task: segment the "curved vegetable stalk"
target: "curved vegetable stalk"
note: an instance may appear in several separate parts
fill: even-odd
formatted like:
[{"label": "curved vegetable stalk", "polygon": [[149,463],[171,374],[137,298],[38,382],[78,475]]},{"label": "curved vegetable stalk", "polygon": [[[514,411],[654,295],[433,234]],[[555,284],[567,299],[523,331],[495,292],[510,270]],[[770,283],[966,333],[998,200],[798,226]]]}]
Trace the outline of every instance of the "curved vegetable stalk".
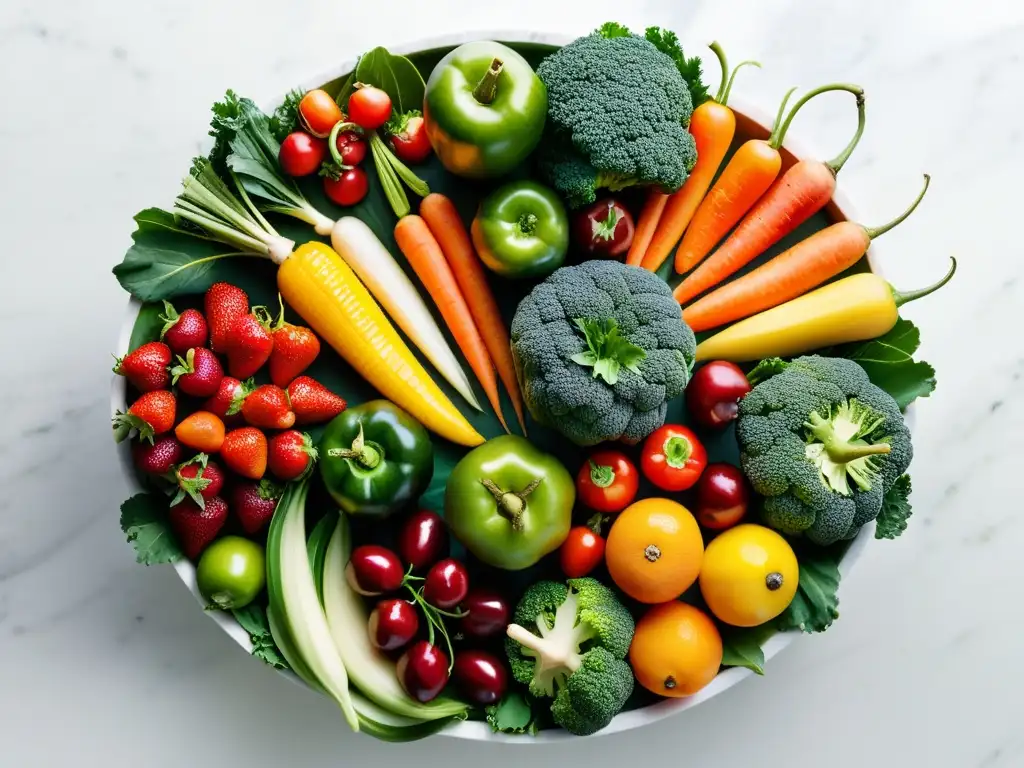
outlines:
[{"label": "curved vegetable stalk", "polygon": [[364,221],[347,215],[336,222],[331,233],[331,245],[383,306],[385,310],[449,383],[477,410],[483,410],[466,375],[422,298],[406,273]]}]

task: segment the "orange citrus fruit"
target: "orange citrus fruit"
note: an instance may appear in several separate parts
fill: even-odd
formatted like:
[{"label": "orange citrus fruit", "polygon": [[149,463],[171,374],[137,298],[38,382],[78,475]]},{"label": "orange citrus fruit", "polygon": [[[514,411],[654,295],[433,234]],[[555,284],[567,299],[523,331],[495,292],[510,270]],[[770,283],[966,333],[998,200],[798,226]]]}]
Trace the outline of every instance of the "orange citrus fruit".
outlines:
[{"label": "orange citrus fruit", "polygon": [[677,698],[692,695],[710,683],[718,673],[723,657],[723,645],[719,631],[710,617],[694,606],[676,600],[651,607],[637,624],[629,652],[629,660],[637,680],[646,689],[658,695]]},{"label": "orange citrus fruit", "polygon": [[798,560],[788,542],[776,532],[763,526],[744,523],[719,535],[707,546],[700,576],[700,589],[710,611],[721,621],[735,626],[750,627],[762,624],[781,614],[790,604],[796,593],[799,580]]},{"label": "orange citrus fruit", "polygon": [[634,503],[618,515],[608,535],[605,556],[607,566],[614,583],[628,595],[639,602],[653,604],[675,599],[694,583],[700,572],[704,549],[701,532],[693,515],[682,504],[663,498],[649,498]]}]

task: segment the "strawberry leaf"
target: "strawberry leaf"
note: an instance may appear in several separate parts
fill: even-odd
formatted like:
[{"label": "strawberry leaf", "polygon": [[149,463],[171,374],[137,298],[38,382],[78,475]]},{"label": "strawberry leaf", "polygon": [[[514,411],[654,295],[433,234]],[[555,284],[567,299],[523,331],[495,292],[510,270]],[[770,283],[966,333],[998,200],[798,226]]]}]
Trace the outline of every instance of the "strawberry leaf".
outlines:
[{"label": "strawberry leaf", "polygon": [[137,562],[148,565],[176,562],[182,558],[182,552],[170,528],[168,520],[168,505],[166,497],[156,493],[138,493],[122,503],[120,522],[128,542],[132,544],[136,552]]}]

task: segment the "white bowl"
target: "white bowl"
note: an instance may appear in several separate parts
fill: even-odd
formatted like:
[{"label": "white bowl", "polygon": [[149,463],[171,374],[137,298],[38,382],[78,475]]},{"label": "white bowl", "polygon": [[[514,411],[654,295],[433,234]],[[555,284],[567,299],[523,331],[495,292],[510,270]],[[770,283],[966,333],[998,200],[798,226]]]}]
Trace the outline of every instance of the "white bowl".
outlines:
[{"label": "white bowl", "polygon": [[[695,695],[679,699],[667,699],[646,707],[621,713],[604,729],[595,735],[605,735],[634,729],[660,720],[698,705],[755,674],[747,668],[733,667],[723,671],[707,686]],[[573,37],[516,31],[482,31],[426,39],[389,49],[396,53],[406,55],[420,51],[457,45],[474,40],[491,39],[514,43],[534,43],[561,46],[571,41]],[[562,730],[544,730],[534,737],[514,736],[493,732],[485,722],[467,721],[452,724],[437,735],[473,740],[518,743],[536,743],[577,738]],[[735,95],[730,100],[730,106],[737,115],[739,125],[755,123],[768,135],[773,116]],[[847,551],[839,566],[844,581],[874,533],[874,524],[864,526]],[[203,611],[248,653],[253,649],[248,635],[228,614],[218,611]],[[141,304],[134,299],[129,299],[117,346],[118,357],[127,354],[132,329]],[[860,221],[859,217],[839,185],[827,210],[832,217]],[[197,588],[195,568],[191,562],[183,560],[173,565],[177,575],[202,606],[206,604]],[[143,490],[134,471],[128,441],[118,445],[117,452],[132,494]],[[355,67],[355,58],[330,71],[309,79],[298,86],[304,90],[314,88],[348,73]],[[766,663],[801,634],[794,630],[772,636],[762,648]],[[126,410],[126,387],[124,378],[114,374],[111,385],[111,414]],[[796,139],[787,137],[781,151],[796,158],[812,157]],[[872,243],[866,255],[872,272],[879,273],[876,245]],[[285,93],[261,105],[269,112],[284,99]],[[305,686],[291,671],[281,671],[292,682]],[[913,428],[913,405],[906,412],[907,426]]]}]

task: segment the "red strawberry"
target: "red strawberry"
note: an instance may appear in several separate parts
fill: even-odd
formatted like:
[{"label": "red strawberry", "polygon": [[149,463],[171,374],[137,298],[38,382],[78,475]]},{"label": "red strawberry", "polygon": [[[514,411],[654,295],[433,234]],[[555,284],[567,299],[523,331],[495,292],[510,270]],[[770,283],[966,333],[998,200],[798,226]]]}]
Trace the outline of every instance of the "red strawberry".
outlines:
[{"label": "red strawberry", "polygon": [[164,389],[168,386],[169,376],[167,369],[171,362],[171,349],[163,342],[148,342],[116,361],[113,371],[117,374],[125,376],[132,385],[141,392],[147,392]]},{"label": "red strawberry", "polygon": [[297,416],[292,412],[288,395],[284,389],[274,385],[262,385],[246,397],[242,407],[242,413],[245,420],[250,425],[267,429],[287,429],[294,425]]},{"label": "red strawberry", "polygon": [[320,342],[314,333],[308,328],[287,323],[284,319],[283,301],[279,298],[281,309],[279,317],[271,329],[273,348],[269,361],[269,372],[272,383],[281,387],[285,387],[311,365],[320,352]]},{"label": "red strawberry", "polygon": [[198,310],[191,308],[185,310],[179,315],[172,304],[164,300],[164,314],[159,317],[165,322],[160,336],[169,346],[173,352],[179,355],[184,355],[189,349],[205,346],[208,338],[208,328],[205,318]]},{"label": "red strawberry", "polygon": [[253,427],[244,427],[231,431],[226,435],[220,451],[221,458],[230,470],[244,477],[255,480],[261,479],[266,470],[268,449],[266,437],[260,430]]},{"label": "red strawberry", "polygon": [[218,495],[224,486],[225,476],[223,470],[204,453],[200,453],[187,462],[180,465],[175,472],[173,478],[177,485],[177,491],[171,503],[176,504],[187,496],[191,498],[200,508],[204,508],[204,501]]},{"label": "red strawberry", "polygon": [[253,391],[255,385],[251,378],[243,383],[234,377],[224,376],[221,380],[216,393],[204,403],[203,409],[218,416],[228,424],[237,424],[241,422],[241,414],[242,406],[246,396]]},{"label": "red strawberry", "polygon": [[140,440],[147,440],[153,444],[153,437],[169,432],[174,426],[176,411],[176,397],[168,390],[158,390],[144,394],[132,404],[127,413],[118,412],[113,419],[114,436],[117,442],[123,441],[133,430],[137,430]]},{"label": "red strawberry", "polygon": [[268,470],[282,481],[289,481],[306,475],[311,469],[317,457],[317,450],[313,446],[310,436],[295,430],[289,430],[278,434],[270,439],[268,449]]},{"label": "red strawberry", "polygon": [[184,554],[191,560],[196,560],[205,548],[214,540],[226,521],[228,514],[228,505],[222,498],[215,496],[205,501],[205,506],[201,509],[192,498],[188,498],[170,507],[169,520]]},{"label": "red strawberry", "polygon": [[251,377],[266,363],[272,353],[273,341],[269,330],[270,318],[265,307],[255,307],[252,313],[240,316],[236,319],[228,338],[227,346],[228,370],[233,377],[244,379]]},{"label": "red strawberry", "polygon": [[241,288],[221,282],[213,284],[207,291],[204,298],[205,316],[209,324],[210,347],[220,353],[226,351],[230,334],[236,320],[248,313],[248,297]]},{"label": "red strawberry", "polygon": [[176,384],[182,392],[195,397],[211,397],[217,392],[221,381],[224,377],[223,367],[215,354],[209,349],[202,347],[188,349],[185,358],[178,356],[178,365],[171,369],[172,383]]},{"label": "red strawberry", "polygon": [[291,403],[291,408],[296,417],[295,424],[300,425],[318,423],[332,419],[346,409],[347,403],[343,398],[337,395],[309,376],[300,376],[291,382],[286,390]]},{"label": "red strawberry", "polygon": [[241,483],[234,487],[231,498],[231,507],[245,533],[252,536],[258,533],[272,517],[278,503],[282,490],[275,484],[266,478],[257,482],[251,482]]},{"label": "red strawberry", "polygon": [[133,445],[133,457],[136,467],[144,473],[155,475],[165,475],[173,471],[176,464],[180,463],[183,452],[183,447],[173,435],[164,435],[150,444],[142,442]]}]

